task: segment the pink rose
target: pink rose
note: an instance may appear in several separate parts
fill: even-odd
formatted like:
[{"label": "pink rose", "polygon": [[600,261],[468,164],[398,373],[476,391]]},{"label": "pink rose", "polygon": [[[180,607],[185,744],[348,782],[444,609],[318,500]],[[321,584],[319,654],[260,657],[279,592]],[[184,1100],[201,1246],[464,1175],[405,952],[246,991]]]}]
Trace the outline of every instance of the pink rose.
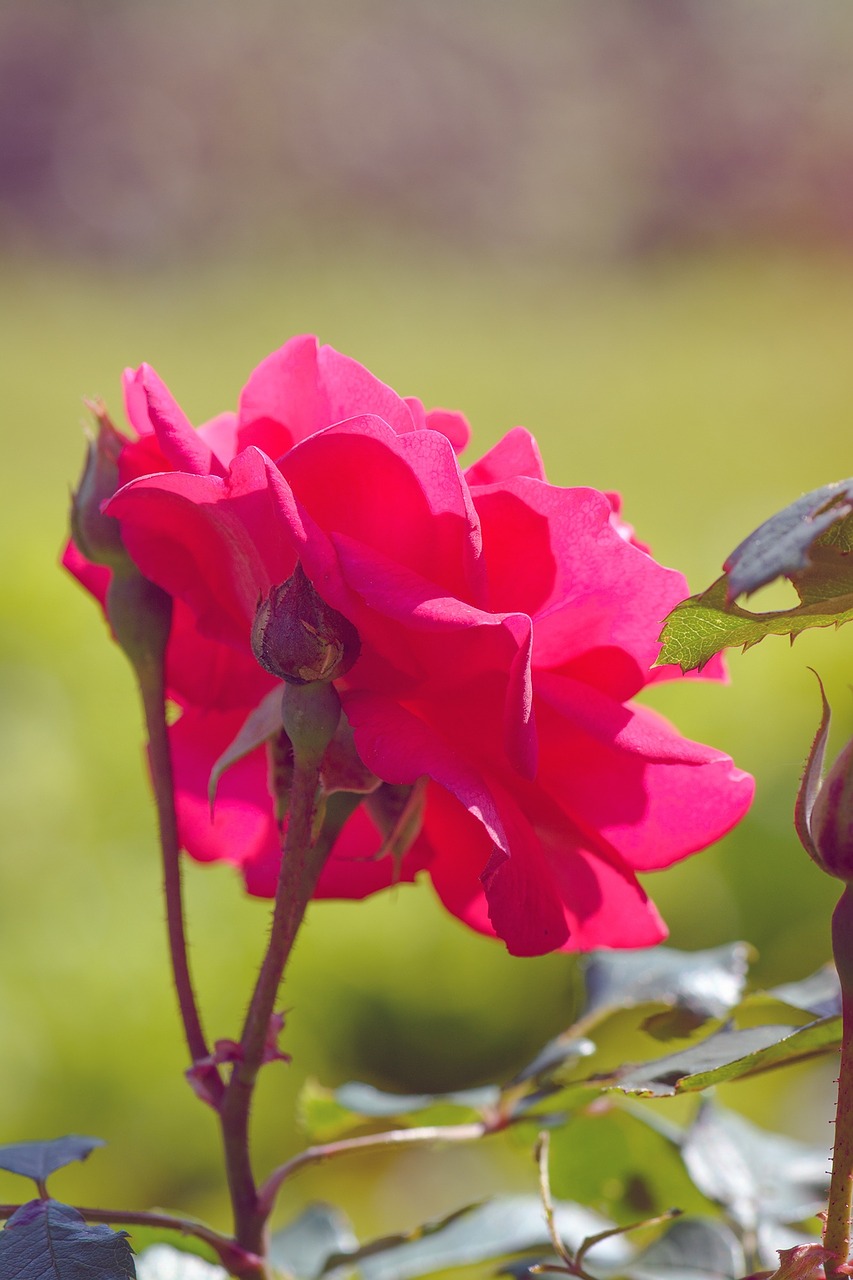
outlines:
[{"label": "pink rose", "polygon": [[[629,702],[651,679],[661,620],[688,591],[682,575],[660,567],[633,540],[612,495],[548,485],[533,437],[518,427],[463,475],[454,453],[468,438],[463,418],[402,400],[356,363],[300,337],[266,359],[249,379],[237,415],[223,415],[196,432],[151,370],[144,367],[126,379],[128,414],[140,437],[121,451],[122,487],[105,509],[120,520],[124,542],[141,571],[174,596],[177,612],[167,660],[169,688],[184,713],[172,730],[181,839],[194,858],[238,862],[252,893],[273,894],[280,848],[262,749],[250,752],[223,774],[212,820],[207,798],[210,769],[275,682],[252,660],[249,639],[259,597],[290,576],[298,558],[319,596],[353,623],[361,639],[360,657],[337,685],[361,760],[384,782],[406,787],[428,778],[423,826],[398,868],[378,854],[383,841],[363,807],[347,823],[322,874],[319,896],[359,897],[426,868],[447,909],[478,931],[502,937],[513,954],[650,945],[665,937],[665,927],[635,874],[665,867],[714,841],[743,817],[752,797],[752,780],[720,752],[684,739],[657,714]],[[71,550],[68,567],[99,595],[106,579]]]}]

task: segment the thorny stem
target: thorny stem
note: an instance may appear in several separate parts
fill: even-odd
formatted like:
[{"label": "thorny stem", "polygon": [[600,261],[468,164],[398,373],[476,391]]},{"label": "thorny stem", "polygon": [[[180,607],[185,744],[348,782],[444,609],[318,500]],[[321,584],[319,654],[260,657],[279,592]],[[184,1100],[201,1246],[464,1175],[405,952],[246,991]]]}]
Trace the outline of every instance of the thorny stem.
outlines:
[{"label": "thorny stem", "polygon": [[847,1273],[840,1268],[848,1262],[851,1244],[851,1203],[853,1199],[853,886],[847,884],[833,915],[832,928],[833,953],[842,989],[842,1013],[843,1025],[831,1180],[823,1245],[834,1257],[824,1265],[827,1280],[838,1280]]},{"label": "thorny stem", "polygon": [[540,1193],[550,1239],[556,1253],[563,1263],[568,1274],[581,1280],[595,1280],[579,1264],[563,1242],[558,1231],[550,1185],[549,1164],[550,1134],[545,1130],[539,1134],[536,1150],[536,1158],[539,1171]]},{"label": "thorny stem", "polygon": [[356,1152],[379,1150],[385,1148],[441,1142],[467,1142],[479,1139],[503,1127],[503,1123],[492,1125],[485,1122],[445,1126],[424,1126],[407,1129],[399,1129],[321,1144],[307,1148],[273,1170],[259,1190],[259,1204],[268,1214],[273,1207],[277,1193],[286,1181],[304,1168],[338,1156]]},{"label": "thorny stem", "polygon": [[[174,798],[173,773],[165,713],[165,691],[162,663],[152,663],[136,666],[148,735],[150,770],[158,820],[169,947],[175,984],[187,1045],[193,1062],[207,1057],[209,1052],[199,1013],[190,972],[185,927],[180,852]],[[207,1082],[215,1105],[220,1101],[223,1089],[220,1075],[216,1070]]]},{"label": "thorny stem", "polygon": [[284,969],[323,864],[325,849],[322,842],[312,848],[311,826],[319,775],[319,759],[307,762],[296,757],[291,787],[289,816],[268,945],[241,1034],[241,1060],[235,1064],[220,1110],[226,1164],[235,1225],[235,1237],[243,1249],[263,1256],[265,1229],[269,1212],[259,1199],[249,1156],[249,1120],[254,1087],[264,1054],[272,1015]]},{"label": "thorny stem", "polygon": [[[259,1261],[235,1246],[234,1241],[199,1222],[159,1212],[109,1210],[76,1206],[76,1210],[86,1221],[121,1226],[144,1226],[156,1229],[174,1230],[184,1235],[192,1236],[206,1243],[215,1252],[225,1268],[233,1271],[235,1267],[243,1270]],[[0,1220],[8,1219],[22,1206],[15,1204],[1,1204],[0,1209]]]}]

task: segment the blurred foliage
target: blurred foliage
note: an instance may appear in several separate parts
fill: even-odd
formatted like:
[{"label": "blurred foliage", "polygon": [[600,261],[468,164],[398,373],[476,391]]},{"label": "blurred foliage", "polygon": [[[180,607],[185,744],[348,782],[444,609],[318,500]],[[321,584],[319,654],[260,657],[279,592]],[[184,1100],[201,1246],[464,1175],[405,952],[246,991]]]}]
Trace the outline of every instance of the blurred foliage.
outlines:
[{"label": "blurred foliage", "polygon": [[[803,491],[849,474],[853,260],[842,256],[725,255],[651,261],[608,271],[554,266],[546,273],[387,240],[358,243],[315,239],[280,257],[185,269],[85,270],[63,261],[2,260],[0,284],[8,304],[1,320],[4,481],[0,523],[4,587],[0,604],[0,795],[5,851],[0,867],[0,1015],[5,1039],[0,1069],[5,1141],[92,1132],[111,1144],[84,1166],[57,1173],[55,1194],[76,1203],[162,1204],[226,1221],[214,1125],[182,1080],[183,1058],[165,954],[152,807],[146,791],[139,716],[129,672],[91,601],[55,568],[66,522],[66,494],[82,460],[80,396],[102,394],[120,418],[119,374],[123,365],[151,361],[196,422],[233,403],[252,365],[293,332],[315,331],[406,393],[467,412],[479,452],[520,421],[537,433],[552,481],[620,490],[637,533],[699,588],[713,579],[726,555],[757,523]],[[518,961],[443,914],[425,883],[359,903],[313,907],[288,979],[286,1044],[295,1064],[269,1067],[255,1118],[260,1166],[267,1169],[299,1145],[290,1123],[296,1092],[308,1073],[331,1086],[353,1077],[409,1093],[461,1089],[518,1067],[573,1018],[579,1003],[578,969],[570,956]],[[820,714],[810,663],[820,669],[834,710],[838,746],[853,728],[848,687],[850,633],[805,634],[793,649],[776,637],[731,663],[728,689],[691,680],[656,688],[648,698],[687,733],[725,749],[759,778],[752,816],[722,846],[648,880],[678,946],[690,949],[744,937],[759,948],[755,978],[763,985],[800,978],[826,960],[833,887],[814,869],[792,835],[791,812],[800,771]],[[497,1141],[486,1148],[370,1156],[304,1174],[288,1197],[287,1212],[318,1193],[350,1207],[360,1233],[398,1229],[497,1190],[531,1192],[536,1178],[528,1150]],[[246,899],[229,869],[189,867],[187,876],[195,967],[213,1035],[234,1035],[266,927],[267,905]],[[725,1089],[725,1104],[819,1141],[831,1108],[830,1066]],[[20,1188],[0,1174],[0,1199],[14,1199]]]}]

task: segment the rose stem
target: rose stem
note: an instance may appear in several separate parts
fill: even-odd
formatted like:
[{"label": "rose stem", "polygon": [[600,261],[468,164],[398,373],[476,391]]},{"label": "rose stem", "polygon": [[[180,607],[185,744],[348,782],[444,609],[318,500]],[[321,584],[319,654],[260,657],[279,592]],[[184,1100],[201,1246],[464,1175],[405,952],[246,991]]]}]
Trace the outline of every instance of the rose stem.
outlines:
[{"label": "rose stem", "polygon": [[278,991],[295,938],[323,865],[326,850],[322,841],[312,848],[311,828],[322,753],[309,755],[295,751],[288,820],[268,945],[241,1033],[241,1060],[235,1064],[220,1110],[224,1146],[235,1225],[235,1238],[245,1251],[264,1254],[264,1230],[270,1210],[260,1202],[252,1170],[249,1152],[249,1118],[254,1088],[263,1057]]},{"label": "rose stem", "polygon": [[[136,667],[148,735],[150,770],[157,811],[169,945],[174,979],[187,1045],[193,1062],[208,1057],[209,1051],[201,1022],[190,972],[185,927],[180,852],[174,796],[174,778],[165,712],[165,689],[162,663],[137,663]],[[220,1101],[224,1087],[218,1072],[213,1070],[207,1082],[215,1106]]]},{"label": "rose stem", "polygon": [[506,1122],[491,1125],[483,1121],[456,1125],[440,1126],[423,1126],[414,1128],[390,1130],[383,1133],[364,1135],[307,1148],[273,1170],[259,1190],[259,1201],[267,1212],[271,1211],[277,1194],[284,1182],[304,1168],[345,1154],[414,1145],[453,1142],[468,1142],[477,1140],[504,1127]]},{"label": "rose stem", "polygon": [[833,915],[832,926],[833,951],[842,991],[842,1037],[832,1170],[823,1246],[835,1256],[825,1264],[826,1280],[839,1280],[845,1273],[839,1270],[839,1266],[846,1264],[850,1253],[851,1233],[851,1201],[853,1197],[853,887],[847,884]]}]

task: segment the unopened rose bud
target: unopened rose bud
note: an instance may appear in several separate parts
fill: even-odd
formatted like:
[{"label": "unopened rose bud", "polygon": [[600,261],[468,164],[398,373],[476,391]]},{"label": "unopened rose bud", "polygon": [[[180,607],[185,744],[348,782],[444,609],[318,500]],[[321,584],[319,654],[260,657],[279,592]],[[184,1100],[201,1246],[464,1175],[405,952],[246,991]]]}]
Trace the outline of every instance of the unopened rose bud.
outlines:
[{"label": "unopened rose bud", "polygon": [[811,836],[821,866],[830,874],[846,882],[853,882],[853,739],[842,751],[823,780],[812,809],[810,822]]},{"label": "unopened rose bud", "polygon": [[353,624],[320,597],[298,561],[293,575],[283,584],[272,589],[259,605],[252,631],[252,649],[257,660],[266,671],[290,684],[299,685],[332,681],[347,672],[360,654],[360,639]]},{"label": "unopened rose bud", "polygon": [[853,886],[853,738],[843,749],[826,775],[822,776],[825,751],[830,729],[830,710],[820,677],[817,677],[822,701],[821,721],[807,760],[795,807],[795,827],[803,847],[823,871]]},{"label": "unopened rose bud", "polygon": [[97,436],[89,438],[85,464],[76,490],[72,495],[70,520],[72,540],[80,552],[93,563],[120,569],[131,563],[122,541],[118,519],[102,514],[101,505],[113,496],[119,486],[118,459],[126,441],[113,426],[103,405],[99,402],[92,402],[89,406],[95,414],[98,425]]}]

